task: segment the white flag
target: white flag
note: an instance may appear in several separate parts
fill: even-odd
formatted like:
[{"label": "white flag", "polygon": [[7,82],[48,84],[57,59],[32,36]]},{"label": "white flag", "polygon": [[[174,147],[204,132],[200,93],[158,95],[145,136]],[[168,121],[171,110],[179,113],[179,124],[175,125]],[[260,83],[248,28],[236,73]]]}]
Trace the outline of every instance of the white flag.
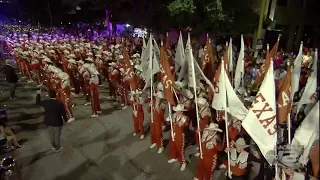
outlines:
[{"label": "white flag", "polygon": [[225,78],[224,76],[225,72],[225,68],[223,67],[224,63],[223,59],[222,62],[220,64],[220,69],[221,69],[219,78],[217,84],[217,88],[215,88],[212,104],[212,108],[216,109],[217,110],[224,110],[225,107],[227,107],[226,90],[225,83],[224,83],[226,79]]},{"label": "white flag", "polygon": [[224,107],[227,107],[227,112],[231,114],[234,118],[235,117],[240,120],[244,120],[248,112],[248,109],[246,108],[238,97],[233,89],[231,84],[228,78],[228,76],[225,70],[222,66],[222,62],[221,65],[221,70],[219,79],[218,84],[218,88],[215,88],[214,92],[214,96],[212,104],[212,107],[217,110],[225,110]]},{"label": "white flag", "polygon": [[[180,31],[180,34],[177,46],[176,48],[175,57],[174,62],[175,60],[175,69],[176,73],[178,73],[178,78],[179,81],[184,77],[186,69],[187,69],[187,62],[186,62],[184,46],[182,37],[182,33]],[[180,68],[180,70],[179,74],[178,72],[179,70]]]},{"label": "white flag", "polygon": [[244,75],[244,42],[243,35],[241,35],[241,44],[238,60],[237,62],[235,75],[234,80],[234,84],[235,88],[233,89],[238,90],[239,87]]},{"label": "white flag", "polygon": [[303,46],[303,42],[301,42],[299,52],[294,62],[294,67],[292,71],[291,78],[291,99],[293,99],[294,95],[298,90],[299,86],[300,75],[302,62],[302,54]]},{"label": "white flag", "polygon": [[150,57],[152,57],[153,54],[152,53],[153,46],[152,45],[152,40],[153,40],[151,36],[151,34],[146,48],[144,51],[141,56],[141,64],[142,72],[142,76],[145,81],[146,77],[150,77],[149,73],[148,75],[147,73],[148,73]]},{"label": "white flag", "polygon": [[276,92],[274,78],[273,67],[273,63],[271,63],[269,68],[258,92],[246,117],[242,122],[243,127],[258,146],[262,154],[269,163],[272,164],[274,160],[275,154],[275,150],[277,139],[277,134],[276,127],[277,129],[276,110],[277,110],[275,92]]},{"label": "white flag", "polygon": [[188,83],[189,87],[196,87],[196,85],[194,85],[193,76],[194,75],[198,73],[194,72],[195,70],[196,69],[192,68],[194,61],[194,57],[192,51],[191,43],[190,38],[190,34],[188,34],[188,38],[186,46],[185,54],[185,58],[186,58],[188,64],[187,69],[188,70],[187,77],[183,77],[186,79],[188,79],[189,85]]},{"label": "white flag", "polygon": [[305,87],[305,89],[297,106],[298,113],[302,105],[306,104],[315,103],[317,100],[317,74],[318,56],[318,51],[316,48],[314,59],[312,68],[313,72],[312,72],[310,77],[308,78],[307,83]]},{"label": "white flag", "polygon": [[228,67],[229,72],[233,71],[233,53],[232,42],[232,38],[230,38],[230,40],[228,48],[228,66],[229,68]]},{"label": "white flag", "polygon": [[142,41],[143,45],[142,43],[143,47],[142,45],[143,49],[146,49],[147,46],[145,40],[145,35],[142,36]]},{"label": "white flag", "polygon": [[303,146],[304,152],[300,157],[299,162],[305,165],[306,165],[309,159],[309,157],[308,159],[310,149],[315,140],[319,139],[319,100],[310,112],[302,122],[298,129],[296,131],[294,137],[292,141],[292,144],[294,147]]}]

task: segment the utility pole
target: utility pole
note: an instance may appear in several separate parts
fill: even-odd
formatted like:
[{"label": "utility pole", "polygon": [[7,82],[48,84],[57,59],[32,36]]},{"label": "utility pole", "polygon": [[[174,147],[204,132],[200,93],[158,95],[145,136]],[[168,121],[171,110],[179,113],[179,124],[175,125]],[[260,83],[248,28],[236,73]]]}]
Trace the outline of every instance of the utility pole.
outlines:
[{"label": "utility pole", "polygon": [[261,33],[262,31],[264,18],[265,10],[267,6],[266,4],[267,0],[261,0],[261,6],[259,20],[258,28],[254,37],[252,49],[255,49],[257,42],[257,40],[261,38]]},{"label": "utility pole", "polygon": [[52,28],[52,20],[53,22],[52,17],[51,11],[50,4],[49,0],[47,1],[48,7],[48,11],[50,19],[50,25]]}]

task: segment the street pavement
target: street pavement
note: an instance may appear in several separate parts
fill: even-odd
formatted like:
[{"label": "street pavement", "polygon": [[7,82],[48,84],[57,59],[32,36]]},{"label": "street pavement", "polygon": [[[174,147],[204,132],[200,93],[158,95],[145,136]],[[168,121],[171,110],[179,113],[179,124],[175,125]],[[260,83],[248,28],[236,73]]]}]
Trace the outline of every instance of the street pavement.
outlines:
[{"label": "street pavement", "polygon": [[[100,87],[100,97],[102,113],[97,119],[90,118],[91,112],[91,106],[84,106],[85,98],[72,98],[72,101],[75,105],[72,110],[76,119],[73,123],[65,125],[62,132],[62,144],[65,148],[64,152],[54,153],[47,138],[47,131],[46,126],[42,123],[43,119],[43,111],[40,106],[35,105],[36,87],[36,83],[27,83],[23,80],[20,81],[16,92],[17,100],[9,100],[9,88],[5,81],[3,74],[0,75],[0,95],[1,105],[8,109],[8,123],[10,127],[20,139],[25,139],[25,148],[12,152],[21,168],[23,176],[23,180],[187,180],[192,179],[196,171],[197,158],[193,156],[185,171],[181,172],[179,163],[168,164],[168,146],[162,154],[157,154],[157,148],[150,149],[149,122],[150,114],[145,111],[145,128],[147,132],[145,139],[140,140],[139,136],[133,138],[133,123],[131,115],[132,111],[132,107],[122,110],[118,102],[107,100],[108,91],[106,85]],[[169,138],[169,131],[163,133],[165,140]],[[45,99],[46,91],[42,91],[42,99]],[[195,147],[191,147],[191,153]]]}]

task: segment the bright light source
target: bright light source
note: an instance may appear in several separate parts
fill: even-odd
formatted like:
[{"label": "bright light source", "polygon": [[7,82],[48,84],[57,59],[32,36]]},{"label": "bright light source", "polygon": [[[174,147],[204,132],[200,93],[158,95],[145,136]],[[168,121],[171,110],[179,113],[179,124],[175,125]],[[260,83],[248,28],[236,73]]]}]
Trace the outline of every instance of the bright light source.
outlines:
[{"label": "bright light source", "polygon": [[72,22],[69,22],[69,26],[71,23]]},{"label": "bright light source", "polygon": [[20,23],[21,23],[20,19],[19,22]]},{"label": "bright light source", "polygon": [[130,27],[130,24],[126,24],[126,27]]}]

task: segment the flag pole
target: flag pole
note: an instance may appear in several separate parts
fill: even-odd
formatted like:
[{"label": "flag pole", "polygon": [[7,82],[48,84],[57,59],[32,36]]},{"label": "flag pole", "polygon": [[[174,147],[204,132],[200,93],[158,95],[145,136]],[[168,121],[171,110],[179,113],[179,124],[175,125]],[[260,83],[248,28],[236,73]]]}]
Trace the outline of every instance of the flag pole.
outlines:
[{"label": "flag pole", "polygon": [[171,105],[168,101],[168,105],[169,117],[171,129],[171,133],[172,141],[175,141],[174,133],[173,130],[174,132],[173,124],[172,115],[171,117],[172,114]]},{"label": "flag pole", "polygon": [[[225,102],[224,105],[223,110],[224,108],[225,122],[226,135],[225,137],[227,144],[227,148],[229,148],[229,140],[228,127],[228,123],[227,106],[227,102]],[[221,61],[222,64],[220,76],[222,76],[222,86],[225,87],[226,87],[225,82],[225,71],[224,60],[222,56]],[[230,160],[230,153],[228,150],[227,154],[228,160],[228,174],[231,179],[231,171],[230,167],[231,169]],[[226,94],[225,94],[225,98],[227,98]],[[226,93],[227,92],[222,92],[225,93]]]},{"label": "flag pole", "polygon": [[[153,123],[153,71],[152,73],[153,67],[153,60],[152,41],[151,42],[151,46],[149,50],[150,51],[151,51],[149,55],[149,60],[150,76],[150,84],[151,82],[150,89],[150,94],[151,94],[150,98],[150,102],[151,106],[150,107],[151,123]],[[152,35],[150,33],[150,40],[153,40],[151,39],[152,37]]]},{"label": "flag pole", "polygon": [[[288,115],[287,122],[288,136],[288,144],[291,144],[291,109],[292,105],[290,107],[290,109]],[[288,60],[287,64],[289,72],[290,71],[291,71],[290,63]],[[293,101],[293,99],[289,99],[291,100],[291,104],[294,102]]]},{"label": "flag pole", "polygon": [[[196,80],[195,73],[194,62],[192,58],[191,63],[192,73],[193,87],[195,99],[196,110],[196,114],[198,127],[199,132],[198,130],[199,145],[200,153],[200,158],[203,159],[202,147],[201,142],[200,123],[199,111],[197,97],[196,84]],[[193,58],[192,52],[191,49],[191,44],[188,45],[190,45],[189,47],[190,49],[188,50],[189,56]],[[190,33],[188,33],[188,37],[190,40]],[[190,44],[190,41],[189,42]]]}]

